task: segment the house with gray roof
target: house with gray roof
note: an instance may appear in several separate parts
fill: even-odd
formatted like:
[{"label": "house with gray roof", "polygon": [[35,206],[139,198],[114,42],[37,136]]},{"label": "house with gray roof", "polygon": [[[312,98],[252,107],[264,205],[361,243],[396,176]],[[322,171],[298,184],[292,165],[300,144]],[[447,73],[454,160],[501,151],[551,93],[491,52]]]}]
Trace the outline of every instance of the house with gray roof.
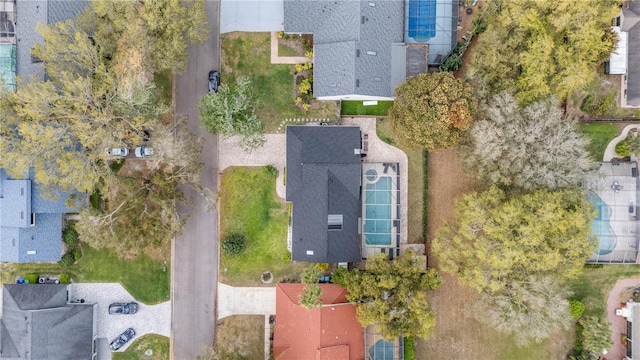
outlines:
[{"label": "house with gray roof", "polygon": [[23,263],[28,262],[52,262],[61,260],[62,247],[61,242],[62,222],[64,213],[77,212],[77,209],[68,207],[66,202],[70,194],[61,191],[56,194],[57,199],[50,199],[42,194],[38,185],[34,180],[34,174],[31,170],[28,175],[20,178],[11,178],[5,170],[0,168],[0,261],[5,262]]},{"label": "house with gray roof", "polygon": [[84,360],[97,358],[97,328],[97,304],[88,304],[68,303],[67,294],[67,285],[59,284],[5,284],[2,288],[2,316],[0,320],[0,359],[15,360],[29,359],[50,360]]},{"label": "house with gray roof", "polygon": [[356,126],[288,126],[286,132],[286,201],[292,202],[291,225],[291,244],[292,260],[325,263],[352,262],[361,260],[360,235],[361,209],[361,137],[360,128]]},{"label": "house with gray roof", "polygon": [[0,76],[10,88],[15,89],[15,77],[19,76],[25,79],[35,77],[43,81],[45,77],[42,61],[32,55],[31,51],[37,43],[43,43],[43,37],[35,30],[37,23],[50,24],[74,18],[85,9],[90,1],[74,0],[0,0]]},{"label": "house with gray roof", "polygon": [[313,93],[315,98],[322,100],[393,100],[395,95],[394,89],[408,77],[427,72],[428,66],[441,64],[455,46],[457,39],[458,0],[350,0],[328,1],[306,0],[284,0],[284,32],[313,34],[314,52],[314,70]]},{"label": "house with gray roof", "polygon": [[612,53],[609,60],[605,65],[605,73],[613,75],[620,75],[620,101],[621,107],[640,107],[640,1],[627,1],[623,4],[621,13],[614,20],[614,25],[611,30],[618,36],[618,42],[616,48]]}]

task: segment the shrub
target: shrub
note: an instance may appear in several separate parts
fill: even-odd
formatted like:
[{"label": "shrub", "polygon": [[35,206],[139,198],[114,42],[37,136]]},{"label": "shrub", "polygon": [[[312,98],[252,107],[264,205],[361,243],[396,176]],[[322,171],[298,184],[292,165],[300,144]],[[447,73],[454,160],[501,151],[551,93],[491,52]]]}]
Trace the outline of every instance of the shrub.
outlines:
[{"label": "shrub", "polygon": [[407,360],[414,360],[415,358],[415,347],[414,342],[415,344],[415,338],[412,336],[408,337],[404,337],[404,359]]},{"label": "shrub", "polygon": [[300,105],[298,104],[302,103],[302,99],[299,95],[297,98],[296,96],[295,103],[296,105]]},{"label": "shrub", "polygon": [[311,106],[310,104],[306,103],[302,105],[302,107],[304,111],[308,111]]},{"label": "shrub", "polygon": [[30,274],[25,274],[23,277],[26,283],[27,280],[30,284],[33,284],[38,283],[39,275],[40,274],[32,273],[28,273]]},{"label": "shrub", "polygon": [[60,273],[59,279],[59,283],[62,284],[69,284],[70,282],[70,275],[65,273],[61,274]]},{"label": "shrub", "polygon": [[80,248],[78,247],[76,248],[74,248],[71,252],[75,262],[81,259],[82,257],[82,252]]},{"label": "shrub", "polygon": [[615,149],[616,154],[617,154],[620,156],[625,157],[630,155],[630,153],[628,145],[626,141],[621,141],[616,144]]},{"label": "shrub", "polygon": [[594,99],[592,95],[590,94],[584,98],[580,107],[581,111],[588,113],[590,113],[592,110],[593,109],[592,104]]},{"label": "shrub", "polygon": [[304,78],[306,79],[303,79],[299,86],[299,89],[300,93],[304,94],[308,94],[310,92],[312,85],[311,87],[311,83],[308,78]]},{"label": "shrub", "polygon": [[277,38],[279,39],[283,39],[284,35],[284,32],[283,31],[279,31],[277,34]]},{"label": "shrub", "polygon": [[226,236],[223,240],[221,246],[226,253],[230,255],[234,255],[239,254],[245,250],[246,246],[246,238],[245,234],[239,233],[233,233]]},{"label": "shrub", "polygon": [[287,251],[282,257],[282,260],[285,261],[291,261],[292,257],[291,253]]},{"label": "shrub", "polygon": [[279,172],[277,168],[272,165],[267,165],[265,168],[265,170],[266,174],[272,177],[277,177]]},{"label": "shrub", "polygon": [[301,72],[305,69],[303,64],[295,64],[295,66],[294,66],[297,72]]},{"label": "shrub", "polygon": [[315,266],[321,271],[326,271],[330,269],[331,268],[331,264],[327,263],[316,263]]},{"label": "shrub", "polygon": [[65,244],[66,244],[70,247],[75,247],[78,245],[79,239],[78,233],[73,226],[70,226],[62,232],[62,238]]},{"label": "shrub", "polygon": [[345,287],[345,279],[347,275],[348,271],[348,270],[342,267],[338,267],[338,268],[334,270],[331,276],[331,281],[332,283],[340,285],[341,287]]},{"label": "shrub", "polygon": [[570,300],[570,313],[572,317],[572,318],[576,319],[581,318],[586,308],[583,302],[578,300]]},{"label": "shrub", "polygon": [[98,190],[95,190],[90,196],[90,201],[92,208],[96,209],[94,210],[99,210],[100,198],[100,194]]},{"label": "shrub", "polygon": [[126,159],[122,158],[111,162],[109,165],[110,168],[114,174],[119,173],[117,172],[121,169],[125,162],[125,160]]},{"label": "shrub", "polygon": [[63,267],[67,267],[71,266],[75,263],[75,259],[73,253],[71,252],[67,252],[69,253],[64,254],[61,259],[62,260],[58,261],[58,264]]},{"label": "shrub", "polygon": [[309,58],[313,58],[313,51],[307,51],[305,54],[305,56]]}]

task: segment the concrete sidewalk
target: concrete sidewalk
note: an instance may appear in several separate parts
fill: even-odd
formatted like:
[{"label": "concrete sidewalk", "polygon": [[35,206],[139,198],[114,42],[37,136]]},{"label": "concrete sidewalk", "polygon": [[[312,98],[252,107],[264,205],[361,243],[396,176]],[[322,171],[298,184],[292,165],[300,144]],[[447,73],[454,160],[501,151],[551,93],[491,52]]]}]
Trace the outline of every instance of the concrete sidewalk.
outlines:
[{"label": "concrete sidewalk", "polygon": [[275,315],[276,309],[276,287],[233,287],[222,283],[218,283],[218,302],[217,306],[218,320],[233,315]]},{"label": "concrete sidewalk", "polygon": [[621,134],[613,139],[607,146],[603,159],[604,162],[608,162],[612,160],[612,159],[616,157],[621,157],[615,153],[615,146],[621,141],[627,138],[628,132],[632,129],[640,129],[640,125],[635,124],[631,124],[626,126],[623,130]]},{"label": "concrete sidewalk", "polygon": [[282,57],[278,56],[278,43],[277,32],[271,32],[271,64],[301,64],[314,61],[313,59],[308,57]]},{"label": "concrete sidewalk", "polygon": [[285,199],[284,171],[286,160],[286,138],[285,134],[265,134],[266,142],[264,146],[249,153],[243,150],[240,145],[240,137],[236,136],[220,140],[219,165],[219,171],[221,172],[228,167],[235,166],[262,166],[271,165],[277,168],[279,172],[276,182],[276,191],[279,197]]}]

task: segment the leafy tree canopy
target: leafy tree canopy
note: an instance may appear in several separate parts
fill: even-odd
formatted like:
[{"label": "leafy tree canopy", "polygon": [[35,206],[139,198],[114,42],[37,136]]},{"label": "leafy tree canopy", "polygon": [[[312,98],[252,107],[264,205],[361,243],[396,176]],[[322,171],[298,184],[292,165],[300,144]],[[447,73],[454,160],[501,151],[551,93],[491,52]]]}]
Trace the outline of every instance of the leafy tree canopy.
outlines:
[{"label": "leafy tree canopy", "polygon": [[384,338],[391,339],[401,336],[417,336],[426,339],[430,334],[435,324],[435,319],[428,302],[426,291],[436,289],[442,281],[432,268],[423,273],[413,250],[408,250],[405,255],[388,262],[386,255],[382,254],[367,260],[366,271],[361,272],[356,270],[351,271],[344,274],[344,283],[349,293],[347,297],[351,302],[364,302],[357,310],[358,321],[364,326],[374,325]]},{"label": "leafy tree canopy", "polygon": [[396,89],[396,98],[388,113],[394,128],[410,145],[421,147],[430,150],[449,147],[458,143],[462,135],[471,125],[476,107],[476,103],[470,86],[465,82],[456,78],[449,72],[440,72],[432,74],[422,74],[408,79]]},{"label": "leafy tree canopy", "polygon": [[246,78],[238,78],[234,87],[224,83],[218,87],[218,92],[206,94],[199,102],[200,118],[201,123],[204,128],[213,134],[219,134],[224,138],[237,135],[241,137],[240,145],[246,150],[250,151],[262,146],[265,142],[264,133],[264,124],[260,121],[255,113],[256,105],[256,99],[253,93],[250,80]]},{"label": "leafy tree canopy", "polygon": [[506,193],[495,186],[484,192],[466,195],[456,203],[455,225],[446,224],[440,228],[432,245],[433,251],[438,258],[441,270],[457,275],[460,282],[481,292],[494,293],[501,290],[514,281],[524,281],[533,276],[555,275],[560,279],[574,278],[580,273],[587,258],[592,255],[596,245],[595,238],[590,234],[593,211],[581,190],[561,190],[557,191],[537,190],[528,194],[507,198]]},{"label": "leafy tree canopy", "polygon": [[113,175],[107,165],[109,158],[107,151],[110,147],[131,146],[140,141],[143,128],[153,128],[160,114],[167,110],[166,106],[157,102],[155,85],[151,82],[135,83],[135,91],[124,91],[117,80],[113,78],[103,63],[98,49],[92,44],[87,33],[71,20],[49,26],[38,26],[44,37],[44,45],[36,45],[33,54],[44,61],[49,80],[43,83],[19,79],[17,92],[0,92],[0,115],[3,125],[0,130],[3,140],[1,144],[3,155],[0,159],[0,165],[16,177],[23,176],[29,168],[33,167],[36,179],[46,190],[61,188],[66,191],[92,192],[96,188],[106,194]]},{"label": "leafy tree canopy", "polygon": [[126,1],[97,0],[92,2],[92,11],[86,14],[86,22],[94,25],[93,29],[94,37],[99,46],[111,57],[116,57],[117,53],[126,54],[133,50],[141,50],[139,61],[144,61],[148,71],[157,72],[168,70],[175,73],[185,68],[188,57],[187,47],[191,43],[200,43],[207,39],[209,33],[207,16],[204,6],[205,0],[182,1],[178,0],[148,0]]},{"label": "leafy tree canopy", "polygon": [[514,336],[518,346],[526,346],[533,342],[539,343],[551,337],[561,330],[567,330],[572,321],[567,315],[569,311],[569,305],[566,299],[569,294],[567,289],[559,285],[558,281],[555,276],[532,276],[525,280],[511,281],[503,290],[492,294],[486,293],[480,294],[479,300],[472,305],[472,312],[478,321],[485,323],[499,331]]},{"label": "leafy tree canopy", "polygon": [[480,36],[477,51],[472,58],[472,66],[469,73],[481,90],[495,93],[510,89],[516,91],[516,96],[521,103],[526,104],[555,94],[563,100],[571,93],[586,86],[597,77],[595,67],[606,60],[618,40],[610,28],[611,21],[620,11],[621,0],[598,0],[590,1],[588,6],[576,6],[575,1],[561,0],[492,0],[489,5],[494,10],[486,20],[488,25],[486,31]]},{"label": "leafy tree canopy", "polygon": [[602,354],[604,349],[605,350],[612,348],[613,343],[611,339],[611,324],[603,317],[597,317],[591,316],[580,320],[580,324],[583,328],[582,333],[583,348],[596,354]]},{"label": "leafy tree canopy", "polygon": [[526,190],[539,189],[553,189],[573,187],[580,185],[587,175],[598,166],[591,160],[587,151],[588,139],[576,131],[576,119],[564,115],[556,100],[552,98],[533,103],[525,107],[520,107],[512,96],[506,93],[500,93],[482,106],[477,119],[469,133],[469,141],[463,152],[464,163],[471,172],[487,182],[506,188],[513,188]]}]

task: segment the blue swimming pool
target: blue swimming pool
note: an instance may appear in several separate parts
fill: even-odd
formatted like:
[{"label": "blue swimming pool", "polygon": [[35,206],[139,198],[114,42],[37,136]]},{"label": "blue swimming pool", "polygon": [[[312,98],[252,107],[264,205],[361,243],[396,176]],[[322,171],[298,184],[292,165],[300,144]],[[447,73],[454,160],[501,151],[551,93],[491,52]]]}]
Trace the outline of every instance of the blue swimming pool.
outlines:
[{"label": "blue swimming pool", "polygon": [[615,249],[617,242],[617,237],[610,223],[610,219],[612,214],[612,210],[610,206],[605,203],[594,191],[587,191],[587,199],[596,210],[596,216],[592,223],[592,234],[598,237],[599,246],[595,253],[598,255],[606,255],[611,253]]},{"label": "blue swimming pool", "polygon": [[[370,183],[366,185],[365,192],[365,205],[363,231],[366,245],[390,245],[392,240],[391,234],[392,228],[392,194],[392,190],[393,183],[391,178],[387,176],[380,176],[375,183]],[[368,171],[365,176],[371,181],[370,175]]]},{"label": "blue swimming pool", "polygon": [[436,0],[408,0],[408,24],[407,35],[412,38],[422,39],[423,41],[433,37],[436,35]]}]

